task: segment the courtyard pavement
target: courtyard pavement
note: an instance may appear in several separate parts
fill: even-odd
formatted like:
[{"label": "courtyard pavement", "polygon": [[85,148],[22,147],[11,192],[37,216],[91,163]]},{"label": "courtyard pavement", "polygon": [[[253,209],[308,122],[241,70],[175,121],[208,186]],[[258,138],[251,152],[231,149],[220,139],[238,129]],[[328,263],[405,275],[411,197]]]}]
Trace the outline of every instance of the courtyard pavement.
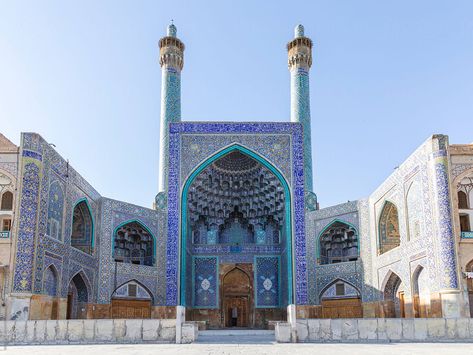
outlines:
[{"label": "courtyard pavement", "polygon": [[211,343],[197,343],[186,345],[162,344],[145,344],[135,345],[131,344],[83,345],[39,346],[10,346],[5,349],[0,346],[0,354],[35,355],[84,355],[88,354],[101,355],[146,355],[151,354],[168,355],[195,355],[200,354],[219,355],[242,354],[257,355],[270,354],[293,355],[379,355],[387,354],[404,355],[418,354],[433,355],[465,355],[473,354],[473,343],[432,343],[368,344],[276,344],[272,343],[256,344],[234,344],[213,342]]}]

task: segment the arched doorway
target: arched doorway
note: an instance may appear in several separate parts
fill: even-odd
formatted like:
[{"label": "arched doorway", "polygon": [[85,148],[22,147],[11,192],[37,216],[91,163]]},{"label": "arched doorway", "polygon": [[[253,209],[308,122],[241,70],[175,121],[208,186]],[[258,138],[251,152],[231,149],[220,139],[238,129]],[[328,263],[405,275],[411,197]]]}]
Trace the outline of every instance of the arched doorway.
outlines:
[{"label": "arched doorway", "polygon": [[343,280],[339,279],[334,281],[324,288],[320,295],[320,299],[322,307],[322,318],[361,318],[362,316],[361,295],[359,290],[354,286]]},{"label": "arched doorway", "polygon": [[419,318],[425,318],[429,317],[430,311],[430,292],[429,281],[428,276],[426,270],[422,266],[418,266],[413,274],[413,295],[414,317]]},{"label": "arched doorway", "polygon": [[152,295],[147,288],[138,282],[133,280],[126,283],[120,286],[113,292],[111,301],[112,307],[112,318],[136,318],[141,319],[146,318],[150,318],[151,316]]},{"label": "arched doorway", "polygon": [[392,272],[388,275],[383,289],[384,303],[384,317],[389,318],[405,318],[405,310],[404,291],[404,287],[402,281],[398,275]]},{"label": "arched doorway", "polygon": [[[230,318],[238,318],[236,326],[263,326],[270,320],[283,320],[285,307],[293,302],[292,206],[289,186],[280,171],[262,157],[248,149],[234,144],[211,156],[191,173],[183,187],[181,205],[180,281],[179,285],[180,303],[190,309],[190,319],[209,321],[211,327],[231,326]],[[249,294],[245,292],[233,292],[235,297],[232,301],[240,316],[232,317],[228,314],[229,300],[225,300],[222,292],[223,276],[236,266],[248,275],[250,281],[243,284],[255,291]]]},{"label": "arched doorway", "polygon": [[58,274],[56,268],[52,264],[44,270],[43,285],[43,293],[51,297],[52,299],[51,308],[50,319],[58,319],[58,302],[57,298],[58,292]]},{"label": "arched doorway", "polygon": [[225,327],[246,327],[250,326],[250,320],[252,304],[252,284],[249,276],[245,272],[238,268],[235,268],[224,275],[222,287],[222,310],[223,320]]},{"label": "arched doorway", "polygon": [[67,305],[67,319],[87,319],[87,305],[89,298],[90,293],[85,280],[82,273],[77,273],[72,279],[69,284],[68,290]]}]

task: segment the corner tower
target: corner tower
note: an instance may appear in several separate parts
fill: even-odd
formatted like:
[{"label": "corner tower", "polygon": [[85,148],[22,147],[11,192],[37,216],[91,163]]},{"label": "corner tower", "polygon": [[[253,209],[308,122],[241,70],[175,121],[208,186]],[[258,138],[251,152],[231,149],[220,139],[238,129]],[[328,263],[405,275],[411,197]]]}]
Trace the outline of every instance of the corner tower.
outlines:
[{"label": "corner tower", "polygon": [[310,38],[304,36],[304,27],[299,24],[295,29],[295,34],[294,39],[287,44],[288,58],[288,66],[291,77],[291,122],[301,123],[303,127],[304,141],[304,179],[306,194],[306,207],[310,210],[316,209],[317,203],[315,194],[313,192],[313,179],[312,162],[311,139],[310,103],[309,88],[309,73],[312,63],[312,42]]},{"label": "corner tower", "polygon": [[170,24],[167,29],[167,35],[159,40],[160,55],[160,63],[162,76],[161,97],[160,132],[159,180],[158,185],[158,195],[156,198],[156,207],[160,208],[164,208],[166,204],[166,193],[168,180],[169,152],[169,122],[181,122],[181,73],[184,61],[184,50],[185,46],[181,40],[177,38],[177,29],[174,24]]}]

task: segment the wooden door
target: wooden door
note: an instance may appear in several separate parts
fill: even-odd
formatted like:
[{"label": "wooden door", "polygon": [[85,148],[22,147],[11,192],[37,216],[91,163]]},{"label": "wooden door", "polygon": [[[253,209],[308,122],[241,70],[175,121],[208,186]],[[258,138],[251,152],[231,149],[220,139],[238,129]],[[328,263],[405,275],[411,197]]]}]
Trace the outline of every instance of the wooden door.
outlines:
[{"label": "wooden door", "polygon": [[405,318],[405,305],[404,292],[399,292],[400,311],[400,316],[401,318]]},{"label": "wooden door", "polygon": [[73,294],[71,293],[69,293],[67,297],[67,310],[66,319],[72,319],[73,307]]},{"label": "wooden door", "polygon": [[131,319],[136,318],[134,319],[151,318],[151,300],[140,300],[112,299],[112,318]]},{"label": "wooden door", "polygon": [[322,300],[322,318],[362,318],[362,311],[361,300],[358,298],[345,298],[343,299],[326,299]]},{"label": "wooden door", "polygon": [[[249,327],[249,301],[247,296],[234,296],[232,297],[227,297],[225,301],[225,307],[224,305],[225,313],[225,326],[228,327],[236,326],[237,327]],[[232,318],[233,320],[232,314],[235,307],[237,311],[237,318],[236,325],[232,324]]]}]

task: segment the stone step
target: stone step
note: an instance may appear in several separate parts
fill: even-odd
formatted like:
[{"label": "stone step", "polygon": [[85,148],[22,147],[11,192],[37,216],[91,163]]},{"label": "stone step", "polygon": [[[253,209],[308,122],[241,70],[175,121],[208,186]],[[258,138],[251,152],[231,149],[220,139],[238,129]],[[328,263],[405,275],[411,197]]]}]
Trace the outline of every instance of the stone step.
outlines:
[{"label": "stone step", "polygon": [[230,343],[234,344],[236,343],[240,344],[245,343],[275,343],[275,334],[274,330],[246,329],[224,329],[220,330],[211,330],[199,331],[197,343]]}]

